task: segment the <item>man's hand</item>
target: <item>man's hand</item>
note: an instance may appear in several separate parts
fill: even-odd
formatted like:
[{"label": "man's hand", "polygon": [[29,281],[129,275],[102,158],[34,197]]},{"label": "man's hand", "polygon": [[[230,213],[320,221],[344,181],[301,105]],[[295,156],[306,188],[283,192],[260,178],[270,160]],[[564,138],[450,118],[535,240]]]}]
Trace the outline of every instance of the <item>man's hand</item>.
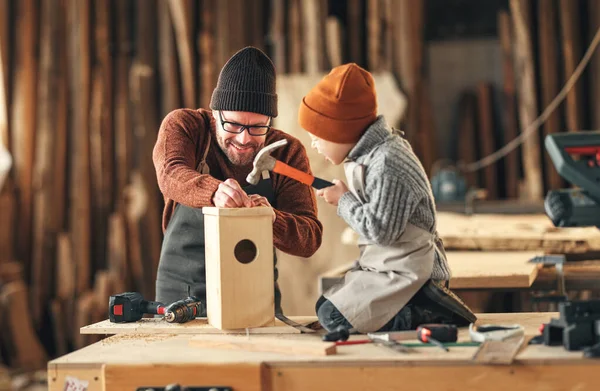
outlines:
[{"label": "man's hand", "polygon": [[276,218],[276,215],[274,210],[267,199],[267,198],[264,197],[257,194],[250,194],[249,197],[253,205],[253,207],[271,207],[272,209],[272,221],[274,222]]},{"label": "man's hand", "polygon": [[216,207],[227,208],[252,207],[252,203],[250,199],[243,189],[240,186],[236,180],[230,178],[219,184],[218,188],[213,197],[213,202]]},{"label": "man's hand", "polygon": [[323,197],[326,202],[332,205],[337,206],[340,199],[342,195],[348,191],[346,184],[339,180],[335,179],[331,182],[335,185],[326,188],[317,190],[316,195],[320,197]]}]

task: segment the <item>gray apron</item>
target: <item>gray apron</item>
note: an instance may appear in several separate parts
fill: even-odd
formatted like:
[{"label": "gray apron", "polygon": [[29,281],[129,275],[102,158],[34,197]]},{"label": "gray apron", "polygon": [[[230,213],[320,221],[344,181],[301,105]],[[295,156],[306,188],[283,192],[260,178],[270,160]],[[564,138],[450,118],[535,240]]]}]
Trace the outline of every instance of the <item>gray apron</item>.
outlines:
[{"label": "gray apron", "polygon": [[[379,330],[398,313],[431,277],[435,256],[444,256],[436,244],[438,239],[435,235],[412,224],[408,223],[403,233],[397,242],[392,245],[385,246],[373,244],[361,236],[358,241],[360,252],[357,266],[346,273],[343,282],[333,287],[323,294],[359,332],[364,333]],[[364,163],[346,162],[344,166],[349,190],[362,202],[366,202],[364,190],[364,171],[377,147],[369,153]]]},{"label": "gray apron", "polygon": [[[204,219],[202,208],[193,208],[177,203],[164,235],[157,274],[156,289],[156,300],[167,305],[176,301],[187,298],[189,294],[198,298],[206,304],[205,244]],[[272,206],[276,209],[276,200],[269,174],[266,170],[257,185],[251,185],[243,188],[247,194],[258,194],[266,198]],[[278,273],[276,266],[276,257],[275,248],[273,248],[274,265],[275,312],[281,313],[281,294],[277,283]],[[206,163],[206,158],[210,144],[210,135],[208,144],[197,170],[205,175],[211,171]],[[207,314],[200,314],[204,318]]]}]

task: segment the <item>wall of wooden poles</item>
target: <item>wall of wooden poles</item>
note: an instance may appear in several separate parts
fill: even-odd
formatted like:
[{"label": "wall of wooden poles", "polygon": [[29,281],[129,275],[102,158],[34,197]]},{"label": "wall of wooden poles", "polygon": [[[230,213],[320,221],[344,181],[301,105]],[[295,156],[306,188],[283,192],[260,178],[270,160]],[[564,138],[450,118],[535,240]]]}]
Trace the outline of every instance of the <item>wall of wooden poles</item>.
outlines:
[{"label": "wall of wooden poles", "polygon": [[[151,154],[161,120],[169,111],[181,107],[207,107],[221,67],[234,52],[249,44],[261,48],[271,55],[279,74],[326,72],[333,66],[352,60],[372,71],[393,71],[410,103],[402,125],[428,172],[439,157],[435,147],[435,126],[432,119],[425,53],[426,0],[358,0],[336,1],[299,0],[0,0],[0,138],[15,160],[9,178],[0,195],[0,353],[0,363],[15,368],[44,367],[46,360],[93,342],[97,337],[78,334],[80,327],[106,318],[109,294],[137,290],[150,299],[154,297],[154,284],[162,237],[161,229],[162,197],[158,189]],[[481,141],[489,153],[503,143],[488,135],[497,133],[509,140],[547,104],[573,70],[590,38],[578,28],[585,19],[590,32],[599,25],[599,2],[511,0],[506,10],[498,15],[499,36],[504,55],[504,86],[481,86],[461,100],[461,129],[466,142],[461,144],[461,156],[477,159]],[[503,196],[493,190],[498,183],[507,184],[505,196],[541,199],[545,189],[563,184],[544,157],[539,138],[534,136],[497,166],[488,167],[481,179],[471,178],[472,184],[490,189],[494,198]],[[543,128],[545,133],[600,125],[598,90],[600,67],[597,57],[585,76],[592,87],[584,90],[581,81]],[[502,129],[492,130],[490,88],[502,89]],[[574,3],[591,8],[584,14]]]}]

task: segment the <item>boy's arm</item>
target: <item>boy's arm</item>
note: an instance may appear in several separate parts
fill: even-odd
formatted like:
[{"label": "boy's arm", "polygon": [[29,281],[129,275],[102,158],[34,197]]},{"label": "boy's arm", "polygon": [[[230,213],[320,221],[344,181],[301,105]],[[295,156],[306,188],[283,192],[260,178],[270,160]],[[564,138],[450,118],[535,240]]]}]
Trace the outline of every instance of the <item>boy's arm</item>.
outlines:
[{"label": "boy's arm", "polygon": [[164,197],[171,199],[178,203],[197,208],[212,205],[212,197],[219,185],[220,181],[209,175],[199,173],[196,169],[196,153],[199,143],[202,151],[208,141],[207,132],[211,131],[205,128],[205,121],[201,114],[195,111],[186,109],[178,109],[168,114],[162,122],[158,134],[157,141],[153,150],[153,160],[156,170],[158,186]]},{"label": "boy's arm", "polygon": [[338,205],[338,213],[348,224],[354,230],[369,241],[382,245],[390,245],[397,241],[404,231],[410,217],[423,197],[419,192],[415,192],[415,187],[398,176],[381,173],[381,175],[368,175],[365,187],[365,191],[368,197],[368,202],[363,204],[350,192],[346,192],[340,199]]},{"label": "boy's arm", "polygon": [[[282,252],[296,256],[305,257],[310,257],[321,247],[323,227],[318,219],[316,197],[311,187],[285,176],[274,174],[277,203],[275,211],[276,217],[273,226],[273,234],[274,246]],[[289,149],[282,160],[291,166],[307,173],[312,173],[306,151],[301,143],[297,141],[289,144]]]}]

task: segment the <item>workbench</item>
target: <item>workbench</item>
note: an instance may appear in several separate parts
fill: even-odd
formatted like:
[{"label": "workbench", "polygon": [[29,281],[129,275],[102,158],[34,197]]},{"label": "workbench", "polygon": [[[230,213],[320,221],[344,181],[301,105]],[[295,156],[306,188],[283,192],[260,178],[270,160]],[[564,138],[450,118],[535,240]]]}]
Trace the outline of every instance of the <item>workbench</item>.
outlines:
[{"label": "workbench", "polygon": [[[87,384],[86,390],[135,390],[139,387],[156,387],[174,383],[184,386],[228,386],[237,391],[280,390],[393,390],[505,390],[510,387],[510,391],[557,390],[597,391],[600,387],[600,360],[584,358],[582,352],[568,352],[562,346],[524,345],[511,365],[481,365],[471,360],[477,347],[450,347],[448,353],[436,347],[421,347],[409,353],[400,353],[385,347],[371,344],[339,346],[335,355],[322,356],[256,352],[241,350],[199,348],[191,345],[194,334],[134,334],[126,333],[112,336],[79,350],[48,362],[49,390],[64,390],[67,379],[73,384]],[[553,317],[558,317],[557,313],[513,313],[509,314],[479,314],[477,324],[493,323],[500,324],[518,323],[524,326],[526,335],[530,337],[539,334],[538,327]],[[320,342],[320,334],[287,334],[278,336],[286,340]],[[468,330],[461,328],[458,341],[469,341]],[[246,338],[261,338],[251,335]]]}]

